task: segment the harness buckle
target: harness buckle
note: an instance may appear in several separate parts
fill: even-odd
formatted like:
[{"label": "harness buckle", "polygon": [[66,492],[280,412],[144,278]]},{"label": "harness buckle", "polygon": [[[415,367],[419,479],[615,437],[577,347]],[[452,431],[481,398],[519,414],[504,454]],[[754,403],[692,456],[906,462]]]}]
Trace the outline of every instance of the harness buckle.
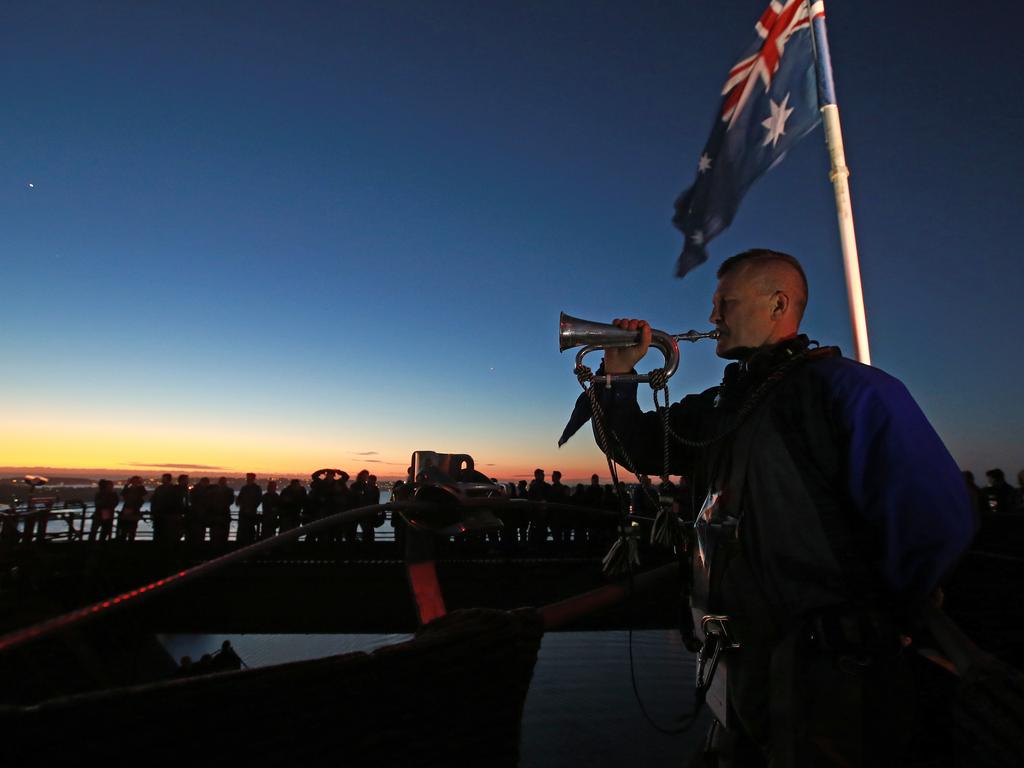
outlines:
[{"label": "harness buckle", "polygon": [[741,645],[729,630],[730,618],[724,615],[704,615],[701,622],[701,628],[705,639],[698,654],[696,676],[697,696],[705,700],[715,717],[728,728],[729,707],[727,698],[726,669],[723,665],[721,673],[716,676],[723,651],[738,649]]},{"label": "harness buckle", "polygon": [[701,622],[701,627],[705,640],[698,654],[697,665],[697,686],[699,691],[706,692],[713,681],[722,651],[738,649],[742,646],[731,636],[729,630],[730,617],[723,615],[705,615]]},{"label": "harness buckle", "polygon": [[716,637],[726,644],[725,649],[738,649],[742,645],[731,634],[729,628],[731,621],[729,617],[725,615],[706,615],[702,617],[701,627],[703,634],[707,637]]}]

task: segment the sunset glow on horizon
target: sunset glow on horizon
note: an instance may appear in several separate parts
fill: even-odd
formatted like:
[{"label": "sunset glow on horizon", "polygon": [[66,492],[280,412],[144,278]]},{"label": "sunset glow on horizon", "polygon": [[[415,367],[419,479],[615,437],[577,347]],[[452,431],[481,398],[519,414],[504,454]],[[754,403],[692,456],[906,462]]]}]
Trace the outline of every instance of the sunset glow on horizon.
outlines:
[{"label": "sunset glow on horizon", "polygon": [[480,471],[505,481],[532,478],[535,467],[561,471],[566,478],[586,479],[594,472],[604,478],[609,474],[603,458],[592,444],[581,440],[560,450],[553,448],[525,462],[520,456],[531,448],[523,444],[513,445],[493,437],[468,437],[453,444],[451,436],[434,439],[424,434],[420,443],[400,434],[389,436],[382,430],[369,445],[359,445],[312,430],[313,434],[289,433],[277,424],[263,428],[257,424],[233,426],[229,432],[186,419],[175,421],[144,420],[114,427],[106,417],[83,419],[67,412],[27,418],[0,412],[8,432],[0,448],[0,467],[46,467],[58,470],[99,468],[153,473],[184,471],[196,476],[221,473],[237,475],[252,471],[262,475],[303,477],[322,467],[339,467],[354,475],[364,467],[383,479],[404,478],[413,450],[470,453],[477,460]]}]

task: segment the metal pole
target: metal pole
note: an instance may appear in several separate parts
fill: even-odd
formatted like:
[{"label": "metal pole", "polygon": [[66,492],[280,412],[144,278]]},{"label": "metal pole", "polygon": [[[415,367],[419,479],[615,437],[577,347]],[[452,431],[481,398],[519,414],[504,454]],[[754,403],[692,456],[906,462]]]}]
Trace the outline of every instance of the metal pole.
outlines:
[{"label": "metal pole", "polygon": [[848,178],[849,170],[846,164],[838,107],[836,101],[827,35],[823,1],[808,1],[812,26],[812,37],[816,54],[816,68],[820,109],[831,165],[829,177],[833,185],[853,335],[855,356],[858,361],[870,366],[870,355],[864,302]]}]

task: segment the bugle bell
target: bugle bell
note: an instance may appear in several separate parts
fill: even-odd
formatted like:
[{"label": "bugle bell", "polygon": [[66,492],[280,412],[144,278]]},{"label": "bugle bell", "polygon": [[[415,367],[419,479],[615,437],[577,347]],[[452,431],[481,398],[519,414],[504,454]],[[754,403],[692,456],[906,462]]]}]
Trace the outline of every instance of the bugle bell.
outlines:
[{"label": "bugle bell", "polygon": [[[641,332],[622,329],[613,324],[595,322],[573,317],[561,311],[559,330],[559,344],[560,352],[583,345],[576,356],[576,370],[583,369],[583,359],[587,354],[602,349],[627,347],[638,344]],[[665,364],[662,369],[665,379],[669,378],[678,370],[679,358],[678,342],[718,338],[718,331],[703,332],[691,331],[679,334],[671,334],[651,328],[651,344],[664,354]],[[634,382],[650,382],[651,374],[629,374],[604,374],[605,381]]]}]

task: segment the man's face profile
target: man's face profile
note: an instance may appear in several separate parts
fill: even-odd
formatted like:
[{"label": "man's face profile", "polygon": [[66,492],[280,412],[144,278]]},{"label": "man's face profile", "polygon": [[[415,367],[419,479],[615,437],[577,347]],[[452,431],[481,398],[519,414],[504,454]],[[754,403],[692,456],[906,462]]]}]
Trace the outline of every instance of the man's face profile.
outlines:
[{"label": "man's face profile", "polygon": [[709,319],[720,333],[716,346],[716,355],[726,359],[741,359],[752,350],[780,341],[797,334],[802,308],[798,309],[794,299],[802,305],[806,300],[796,272],[786,265],[745,263],[738,265],[722,275],[712,299],[712,309]]}]

